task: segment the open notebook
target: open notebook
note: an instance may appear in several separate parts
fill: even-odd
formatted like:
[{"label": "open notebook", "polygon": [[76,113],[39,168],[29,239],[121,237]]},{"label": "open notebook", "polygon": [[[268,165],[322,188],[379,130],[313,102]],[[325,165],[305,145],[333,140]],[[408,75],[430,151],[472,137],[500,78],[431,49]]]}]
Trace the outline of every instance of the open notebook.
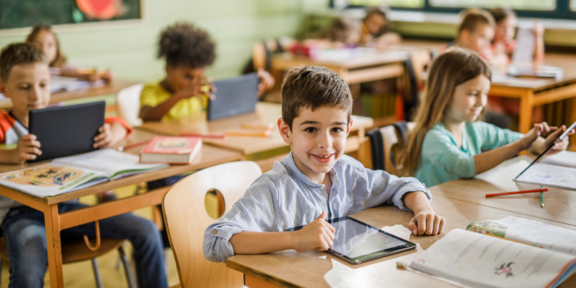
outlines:
[{"label": "open notebook", "polygon": [[69,192],[92,186],[100,183],[136,174],[163,168],[169,166],[166,164],[143,164],[139,163],[139,157],[135,155],[124,153],[111,149],[103,149],[79,155],[54,159],[49,163],[33,166],[23,169],[0,174],[0,185],[12,188],[39,197],[47,197]]},{"label": "open notebook", "polygon": [[515,181],[555,187],[565,189],[576,190],[576,152],[567,151],[563,151],[554,155],[544,157],[541,161],[535,164],[515,179]]}]

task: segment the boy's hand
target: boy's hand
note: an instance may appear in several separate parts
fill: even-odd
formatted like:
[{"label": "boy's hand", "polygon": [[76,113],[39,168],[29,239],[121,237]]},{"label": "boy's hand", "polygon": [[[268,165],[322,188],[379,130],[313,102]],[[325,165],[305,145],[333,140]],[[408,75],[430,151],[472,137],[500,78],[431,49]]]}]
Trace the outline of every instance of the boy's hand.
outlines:
[{"label": "boy's hand", "polygon": [[[180,91],[176,93],[180,99],[188,99],[194,97],[206,96],[212,100],[216,98],[212,93],[216,91],[216,89],[208,78],[204,76],[202,76],[194,79],[190,84]],[[202,87],[208,87],[208,90]]]},{"label": "boy's hand", "polygon": [[11,162],[17,164],[22,164],[28,160],[35,160],[38,156],[42,154],[41,150],[39,148],[41,147],[40,142],[36,140],[36,136],[32,134],[28,134],[21,137],[15,150],[15,153],[13,153],[13,158]]},{"label": "boy's hand", "polygon": [[417,214],[410,220],[408,228],[415,236],[422,235],[436,235],[441,233],[445,225],[445,219],[431,211],[424,211]]},{"label": "boy's hand", "polygon": [[94,142],[93,147],[96,148],[102,149],[106,148],[110,146],[113,140],[113,137],[112,132],[110,128],[110,124],[105,124],[99,128],[99,130],[100,134],[99,134],[94,138]]},{"label": "boy's hand", "polygon": [[300,252],[312,249],[316,249],[319,251],[327,251],[333,244],[335,229],[332,225],[325,221],[326,213],[323,211],[321,215],[314,221],[308,224],[298,231],[294,231],[294,249]]}]

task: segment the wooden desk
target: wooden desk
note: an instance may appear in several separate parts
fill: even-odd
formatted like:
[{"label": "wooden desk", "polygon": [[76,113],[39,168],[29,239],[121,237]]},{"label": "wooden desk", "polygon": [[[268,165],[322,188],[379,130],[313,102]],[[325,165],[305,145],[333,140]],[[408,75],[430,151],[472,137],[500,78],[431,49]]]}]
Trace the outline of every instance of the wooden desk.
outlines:
[{"label": "wooden desk", "polygon": [[[196,170],[223,163],[239,160],[243,157],[240,153],[204,144],[201,151],[191,165],[173,165],[163,169],[127,177],[107,182],[83,189],[51,197],[41,198],[11,189],[0,185],[0,195],[7,197],[44,213],[46,230],[46,238],[48,250],[48,262],[50,277],[50,287],[63,287],[62,260],[60,234],[61,230],[122,214],[144,207],[160,204],[169,187],[162,188],[129,197],[59,214],[57,204],[62,202],[97,193],[137,183],[159,179],[189,171]],[[123,146],[152,138],[156,134],[135,130],[130,136],[117,146]],[[0,171],[10,171],[19,169],[24,166],[12,165],[0,165]],[[124,152],[138,154],[142,147],[135,147]]]},{"label": "wooden desk", "polygon": [[[259,102],[256,107],[256,112],[207,122],[205,113],[196,116],[184,118],[179,120],[163,122],[146,122],[137,128],[161,134],[177,136],[183,133],[218,134],[234,131],[252,132],[256,130],[243,129],[241,124],[266,125],[273,123],[273,129],[270,137],[247,137],[229,136],[224,139],[218,139],[204,138],[203,142],[240,152],[245,156],[247,160],[255,160],[262,159],[284,153],[288,153],[288,146],[282,139],[280,135],[276,124],[279,117],[281,117],[281,105],[279,104],[264,102]],[[365,129],[369,128],[373,126],[373,121],[370,117],[353,116],[354,121],[351,130],[358,132],[358,139],[363,139],[365,134]],[[275,151],[274,155],[268,155],[268,157],[261,157],[263,153]]]},{"label": "wooden desk", "polygon": [[[350,267],[361,269],[362,273],[362,278],[358,280],[359,287],[455,287],[448,283],[402,269],[396,268],[396,261],[410,261],[425,249],[453,229],[465,229],[469,223],[478,220],[500,219],[510,216],[516,216],[562,227],[567,229],[576,230],[575,226],[560,223],[526,215],[441,196],[434,196],[432,203],[434,210],[448,220],[442,235],[434,236],[412,236],[409,240],[420,245],[417,251],[410,251],[361,264],[353,266],[337,260]],[[274,253],[259,255],[239,255],[229,258],[226,263],[227,267],[245,273],[246,285],[252,288],[277,287],[329,287],[324,278],[325,274],[332,268],[331,259],[338,259],[327,253],[313,250],[300,253],[292,249]],[[387,205],[374,208],[352,215],[352,217],[376,227],[391,226],[398,224],[406,225],[413,215],[411,212],[404,212],[392,206]],[[576,287],[576,276],[572,276],[560,287]],[[318,257],[327,256],[325,260]]]},{"label": "wooden desk", "polygon": [[[114,81],[101,87],[71,91],[63,91],[54,93],[51,95],[50,104],[58,103],[63,101],[80,99],[110,94],[115,94],[121,90],[136,84],[141,83],[139,82],[129,81],[125,80],[115,79]],[[8,110],[8,109],[12,108],[12,102],[9,98],[0,99],[0,109]]]},{"label": "wooden desk", "polygon": [[379,51],[375,50],[371,53],[363,53],[347,59],[321,59],[313,60],[307,57],[293,55],[289,53],[285,53],[273,56],[272,61],[272,68],[276,71],[283,71],[304,65],[316,65],[326,67],[336,72],[349,84],[353,84],[378,80],[383,79],[394,78],[402,76],[404,72],[404,67],[402,63],[408,59],[410,55],[405,48],[400,50],[393,50]]},{"label": "wooden desk", "polygon": [[520,101],[519,132],[526,133],[532,128],[532,108],[571,98],[571,108],[570,123],[566,123],[568,126],[576,120],[576,100],[573,99],[576,97],[576,57],[567,54],[547,53],[544,65],[561,67],[565,70],[562,79],[532,78],[517,78],[500,82],[493,82],[490,91],[490,96],[494,96],[514,98],[518,98]]},{"label": "wooden desk", "polygon": [[538,218],[576,226],[576,192],[557,188],[551,188],[551,191],[545,193],[545,198],[546,206],[541,209],[539,193],[514,195],[510,195],[502,197],[485,198],[485,194],[489,193],[536,189],[541,187],[539,185],[517,182],[511,180],[515,177],[531,162],[533,158],[528,156],[521,156],[509,160],[485,173],[480,174],[474,179],[458,179],[441,184],[430,188],[433,196],[441,196],[464,201],[488,207],[497,208],[515,213]]}]

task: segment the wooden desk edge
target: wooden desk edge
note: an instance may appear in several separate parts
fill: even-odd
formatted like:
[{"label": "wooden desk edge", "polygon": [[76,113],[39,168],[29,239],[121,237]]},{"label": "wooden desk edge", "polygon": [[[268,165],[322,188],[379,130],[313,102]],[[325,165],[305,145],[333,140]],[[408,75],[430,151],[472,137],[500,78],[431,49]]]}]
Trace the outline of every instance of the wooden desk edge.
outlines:
[{"label": "wooden desk edge", "polygon": [[279,287],[285,287],[296,288],[303,287],[294,284],[290,282],[285,281],[274,278],[265,274],[260,271],[252,269],[242,265],[240,265],[234,262],[226,261],[226,266],[231,269],[235,270],[244,274],[244,275],[252,277],[263,281],[270,284],[275,285]]}]

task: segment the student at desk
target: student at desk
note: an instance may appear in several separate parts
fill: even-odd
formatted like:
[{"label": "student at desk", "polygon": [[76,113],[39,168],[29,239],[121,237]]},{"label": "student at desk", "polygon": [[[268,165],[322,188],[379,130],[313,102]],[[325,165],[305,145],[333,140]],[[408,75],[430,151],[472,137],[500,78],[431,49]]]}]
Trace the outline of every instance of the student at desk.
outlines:
[{"label": "student at desk", "polygon": [[[213,97],[209,80],[203,74],[206,67],[212,64],[216,57],[215,46],[208,33],[187,23],[176,23],[175,25],[168,27],[161,33],[159,42],[158,57],[166,60],[166,76],[163,80],[146,84],[141,93],[140,102],[140,118],[146,121],[172,120],[201,113],[206,106],[209,97]],[[274,85],[274,80],[265,70],[257,72],[261,82],[258,88],[260,94]]]},{"label": "student at desk", "polygon": [[[370,170],[354,159],[343,154],[352,122],[351,117],[352,99],[348,85],[335,72],[323,67],[313,66],[304,66],[289,71],[282,86],[282,117],[278,121],[279,131],[285,142],[290,145],[292,152],[280,162],[276,162],[273,169],[256,180],[224,216],[208,227],[205,233],[203,247],[204,255],[208,260],[222,262],[236,254],[260,254],[289,249],[300,251],[314,249],[325,251],[333,245],[335,228],[324,220],[350,215],[381,204],[393,204],[404,211],[412,210],[415,215],[408,224],[408,228],[416,235],[435,235],[442,232],[445,220],[434,212],[430,204],[431,196],[427,188],[414,178],[399,178],[382,171]],[[290,232],[285,231],[298,226],[304,226],[301,230]]]},{"label": "student at desk", "polygon": [[26,42],[36,46],[44,52],[48,59],[51,74],[56,75],[79,78],[94,82],[101,79],[108,82],[112,80],[112,75],[110,70],[103,72],[99,71],[96,69],[86,69],[76,68],[69,65],[60,48],[59,42],[50,25],[40,24],[35,26],[27,37]]},{"label": "student at desk", "polygon": [[[401,159],[401,164],[405,174],[412,175],[430,187],[458,178],[471,178],[496,166],[524,150],[539,154],[549,147],[567,128],[549,127],[546,122],[535,124],[533,129],[525,135],[479,121],[487,102],[487,96],[491,82],[491,72],[485,61],[475,53],[468,50],[454,47],[448,50],[435,59],[430,70],[426,87],[426,93],[415,120],[416,125],[408,137],[408,143]],[[552,154],[566,149],[568,145],[568,136],[561,141],[548,153]]]},{"label": "student at desk", "polygon": [[401,37],[396,33],[389,31],[389,21],[386,16],[386,12],[381,7],[373,7],[368,10],[363,20],[362,19],[360,46],[363,46],[379,48],[385,48],[388,46],[398,44],[402,41]]},{"label": "student at desk", "polygon": [[[17,144],[14,150],[0,149],[0,163],[22,164],[27,160],[32,160],[42,153],[40,144],[33,135],[28,134],[28,111],[32,109],[41,109],[47,106],[50,98],[49,85],[50,76],[47,63],[47,58],[43,52],[34,46],[24,43],[10,44],[3,49],[0,55],[0,92],[13,101],[12,111],[0,111],[0,144]],[[10,287],[42,287],[48,261],[47,257],[46,236],[43,212],[24,206],[10,199],[0,196],[0,218],[10,263]],[[134,256],[139,287],[167,287],[167,280],[163,263],[162,248],[160,236],[154,223],[129,213],[100,220],[101,237],[128,239],[134,247]],[[100,128],[100,134],[95,137],[95,148],[104,148],[113,144],[126,136],[128,127],[119,119],[106,119],[107,124]],[[81,238],[83,234],[95,238],[95,225],[91,223],[63,230],[60,239]],[[59,211],[64,212],[81,208],[86,206],[75,200],[58,204]]]}]

